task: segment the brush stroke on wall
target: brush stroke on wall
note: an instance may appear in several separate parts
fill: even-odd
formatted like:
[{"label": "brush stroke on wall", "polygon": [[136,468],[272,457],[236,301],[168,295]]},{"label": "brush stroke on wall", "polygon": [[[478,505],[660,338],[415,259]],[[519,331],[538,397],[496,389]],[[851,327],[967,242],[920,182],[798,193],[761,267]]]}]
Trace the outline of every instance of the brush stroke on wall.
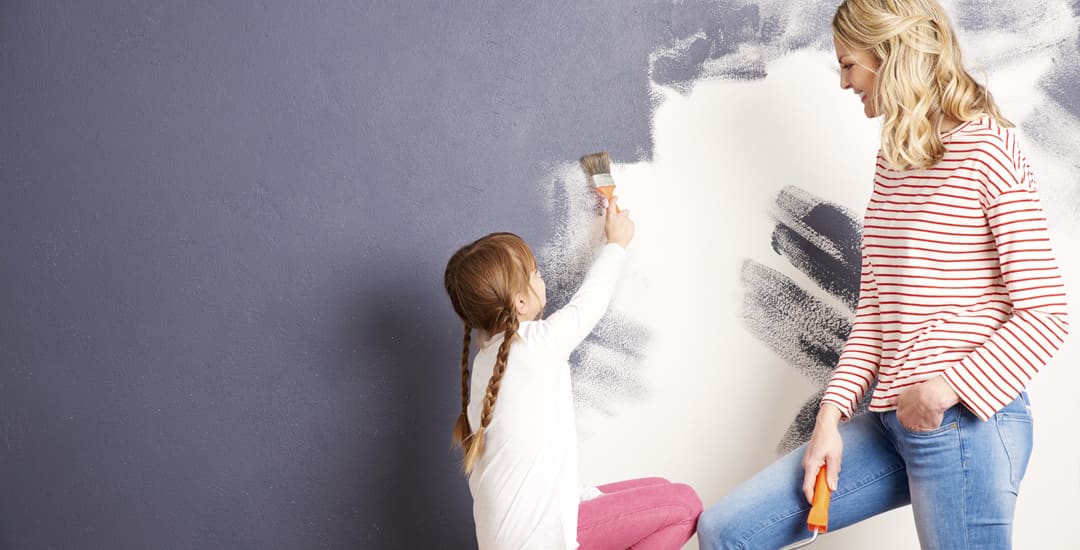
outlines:
[{"label": "brush stroke on wall", "polygon": [[[551,179],[547,197],[556,233],[539,252],[538,262],[547,286],[547,312],[556,311],[567,303],[581,284],[603,241],[603,207],[599,194],[588,188],[579,167],[575,164],[563,166]],[[648,331],[643,325],[610,309],[591,333],[570,357],[574,397],[577,406],[590,408],[611,415],[613,402],[641,397],[646,393],[640,370],[643,358],[643,349],[648,339]]]},{"label": "brush stroke on wall", "polygon": [[772,235],[772,248],[840,304],[842,309],[814,296],[816,289],[803,288],[784,273],[747,259],[741,273],[745,293],[743,313],[747,328],[779,356],[813,382],[820,389],[802,408],[778,445],[778,452],[786,453],[809,439],[821,397],[835,367],[851,326],[859,291],[861,226],[855,213],[837,204],[826,201],[794,186],[782,189],[776,200],[774,213],[777,223]]}]

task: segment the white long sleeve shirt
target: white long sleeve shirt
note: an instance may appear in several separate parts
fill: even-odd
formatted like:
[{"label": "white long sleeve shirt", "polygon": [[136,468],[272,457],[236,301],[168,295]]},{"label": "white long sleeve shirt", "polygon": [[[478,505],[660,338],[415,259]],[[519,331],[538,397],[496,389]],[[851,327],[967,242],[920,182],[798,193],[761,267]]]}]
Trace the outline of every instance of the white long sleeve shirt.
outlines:
[{"label": "white long sleeve shirt", "polygon": [[[507,366],[485,435],[485,446],[468,480],[474,503],[474,521],[480,550],[537,549],[572,549],[577,547],[577,519],[579,499],[576,428],[568,357],[592,330],[607,309],[625,259],[625,250],[617,244],[608,244],[603,248],[580,288],[567,305],[544,320],[521,323],[516,339],[511,345]],[[472,365],[471,398],[467,411],[471,427],[479,428],[483,401],[503,336],[499,334],[482,343]]]}]

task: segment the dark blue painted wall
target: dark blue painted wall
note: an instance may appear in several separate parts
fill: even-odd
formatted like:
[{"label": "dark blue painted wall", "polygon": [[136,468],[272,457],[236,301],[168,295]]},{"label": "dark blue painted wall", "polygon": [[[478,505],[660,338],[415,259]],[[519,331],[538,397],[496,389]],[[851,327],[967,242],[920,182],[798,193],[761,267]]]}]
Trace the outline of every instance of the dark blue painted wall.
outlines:
[{"label": "dark blue painted wall", "polygon": [[[442,268],[455,247],[493,230],[514,230],[538,246],[554,231],[540,188],[551,166],[605,148],[620,162],[650,157],[649,53],[704,30],[681,55],[657,60],[653,75],[659,83],[686,91],[707,60],[722,57],[745,43],[777,45],[778,11],[739,1],[383,2],[253,0],[226,2],[4,0],[0,5],[0,549],[77,548],[142,549],[473,548],[471,501],[448,436],[459,406],[460,328],[441,290]],[[1064,57],[1044,83],[1049,96],[1075,114],[1077,69],[1073,58]],[[831,6],[794,4],[819,23],[822,35],[786,37],[769,55],[825,39]],[[726,76],[761,78],[764,67]]]},{"label": "dark blue painted wall", "polygon": [[441,289],[442,267],[454,248],[491,230],[511,229],[540,245],[550,232],[538,187],[548,165],[606,147],[623,161],[650,155],[647,54],[669,37],[673,6],[650,2],[467,3],[359,2],[215,2],[7,0],[0,10],[0,548],[466,548],[474,546],[469,495],[448,441],[458,405],[460,330]]}]

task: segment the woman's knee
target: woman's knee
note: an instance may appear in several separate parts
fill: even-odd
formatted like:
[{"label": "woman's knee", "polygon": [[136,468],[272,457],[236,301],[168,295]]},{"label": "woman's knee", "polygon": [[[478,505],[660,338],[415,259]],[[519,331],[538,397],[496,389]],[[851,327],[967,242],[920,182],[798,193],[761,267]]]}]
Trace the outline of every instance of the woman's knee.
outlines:
[{"label": "woman's knee", "polygon": [[724,550],[740,548],[737,541],[741,539],[742,535],[739,531],[739,524],[737,520],[737,515],[730,506],[724,506],[718,503],[702,512],[698,517],[697,530],[700,547],[704,550]]}]

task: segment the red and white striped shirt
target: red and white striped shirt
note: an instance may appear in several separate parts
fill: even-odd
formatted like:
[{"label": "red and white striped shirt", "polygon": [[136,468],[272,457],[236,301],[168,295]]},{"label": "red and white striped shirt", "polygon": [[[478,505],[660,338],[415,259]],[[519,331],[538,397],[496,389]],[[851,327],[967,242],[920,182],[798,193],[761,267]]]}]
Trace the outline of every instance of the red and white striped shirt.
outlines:
[{"label": "red and white striped shirt", "polygon": [[869,405],[870,411],[882,412],[895,409],[898,393],[919,382],[941,374],[971,412],[985,420],[1014,399],[1060,347],[1068,331],[1065,291],[1048,237],[1046,220],[1036,192],[1035,179],[1013,131],[986,117],[965,123],[942,138],[947,149],[942,161],[927,169],[894,171],[878,156],[873,192],[864,220],[860,295],[853,327],[821,402],[834,404],[849,418],[874,380],[878,380]]}]

